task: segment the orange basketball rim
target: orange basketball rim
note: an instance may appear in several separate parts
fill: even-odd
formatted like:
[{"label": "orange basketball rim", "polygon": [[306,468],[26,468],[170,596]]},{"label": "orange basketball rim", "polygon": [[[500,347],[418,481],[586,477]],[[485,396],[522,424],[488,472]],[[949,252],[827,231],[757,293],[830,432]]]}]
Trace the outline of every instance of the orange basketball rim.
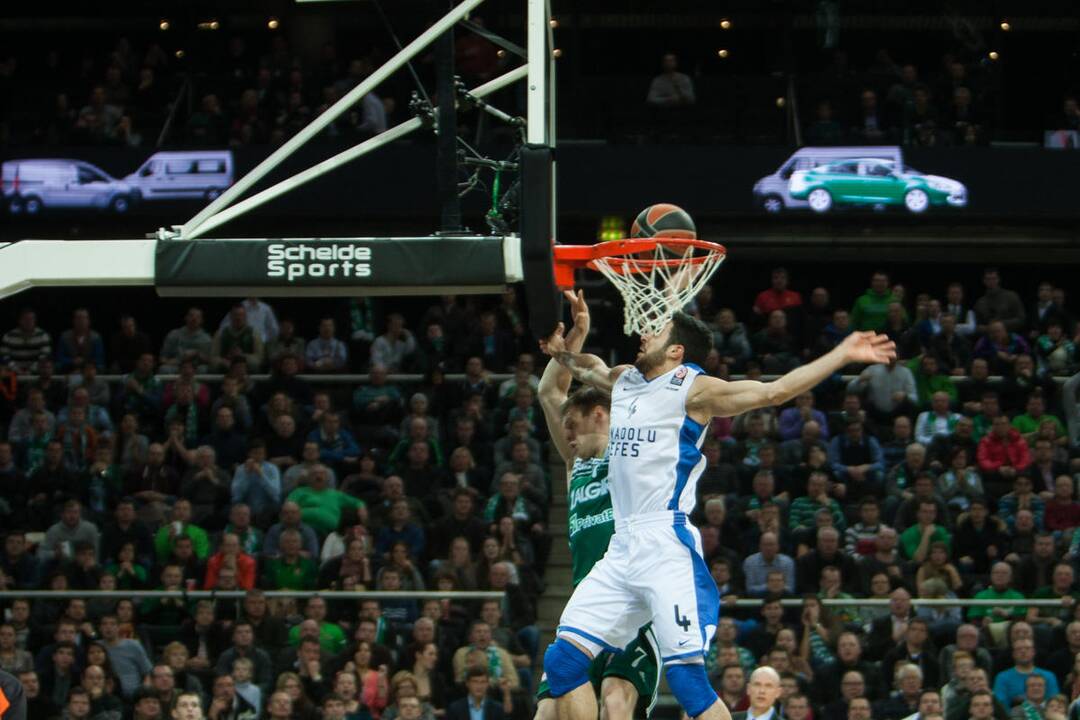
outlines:
[{"label": "orange basketball rim", "polygon": [[624,334],[659,334],[674,313],[685,308],[708,282],[727,255],[723,245],[695,238],[651,237],[619,240],[592,245],[554,245],[552,249],[555,284],[562,289],[573,288],[575,270],[584,268],[599,272],[616,287],[624,301]]}]

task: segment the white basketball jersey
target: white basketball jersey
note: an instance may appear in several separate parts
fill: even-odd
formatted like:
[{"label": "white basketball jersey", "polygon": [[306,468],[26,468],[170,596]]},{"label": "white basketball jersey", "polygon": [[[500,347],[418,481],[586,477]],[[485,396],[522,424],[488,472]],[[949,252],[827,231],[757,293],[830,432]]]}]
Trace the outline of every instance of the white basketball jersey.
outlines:
[{"label": "white basketball jersey", "polygon": [[685,364],[649,381],[635,368],[629,368],[619,376],[612,390],[610,421],[610,439],[608,448],[610,493],[616,519],[662,511],[681,511],[688,514],[693,510],[696,500],[696,483],[707,463],[700,450],[707,428],[687,415],[686,398],[693,381],[703,371],[694,364]]}]

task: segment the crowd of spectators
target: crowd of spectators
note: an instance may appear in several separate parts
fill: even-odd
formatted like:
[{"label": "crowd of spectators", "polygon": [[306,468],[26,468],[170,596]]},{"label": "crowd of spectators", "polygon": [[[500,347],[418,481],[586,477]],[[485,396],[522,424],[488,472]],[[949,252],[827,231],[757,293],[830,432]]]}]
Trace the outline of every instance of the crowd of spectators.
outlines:
[{"label": "crowd of spectators", "polygon": [[[167,145],[214,147],[279,144],[365,79],[388,57],[378,43],[340,39],[315,49],[294,47],[285,28],[259,33],[225,29],[192,33],[173,26],[168,32],[153,31],[159,20],[147,19],[147,32],[105,36],[97,46],[72,50],[26,44],[0,56],[0,96],[20,100],[0,104],[0,144],[156,146],[160,137]],[[1065,98],[1061,112],[1040,120],[1055,109],[1057,93],[1025,119],[1023,128],[1002,107],[1002,71],[984,52],[953,52],[938,38],[927,38],[928,47],[902,57],[885,47],[858,61],[844,48],[800,57],[792,88],[798,102],[778,106],[800,124],[807,144],[899,144],[924,147],[985,145],[996,138],[1042,140],[1042,130],[1076,130],[1080,117],[1074,95]],[[777,99],[763,71],[747,107],[732,107],[730,90],[719,89],[729,74],[714,66],[696,50],[684,50],[682,61],[672,52],[658,57],[661,72],[653,78],[610,77],[611,87],[635,87],[620,103],[644,101],[648,127],[639,128],[644,139],[677,142],[715,136],[716,114],[732,111],[746,124],[768,116]],[[369,137],[406,118],[413,80],[400,73],[366,96],[324,132],[329,136],[358,140]],[[470,87],[490,79],[511,61],[510,55],[479,35],[461,31],[456,38],[456,71]],[[612,117],[606,131],[618,137],[642,124],[626,117]],[[421,80],[431,89],[434,69],[430,55],[415,62]],[[722,62],[739,50],[720,48]],[[567,118],[568,132],[575,133],[575,118]],[[924,60],[940,48],[937,63]],[[596,126],[595,118],[581,124],[582,129]],[[585,113],[602,117],[602,108]],[[793,139],[778,134],[776,143]]]},{"label": "crowd of spectators", "polygon": [[[944,54],[937,72],[921,72],[915,64],[894,62],[888,50],[880,48],[870,66],[856,70],[850,63],[847,51],[835,50],[831,64],[819,73],[808,73],[800,79],[798,88],[805,140],[808,145],[845,145],[970,146],[987,144],[992,138],[996,116],[997,78],[983,63],[967,63],[951,53]],[[696,96],[693,79],[679,70],[677,55],[665,54],[661,61],[661,73],[651,81],[646,99],[653,135],[663,141],[685,140],[694,132]]]},{"label": "crowd of spectators", "polygon": [[[808,297],[794,289],[786,269],[778,268],[741,323],[733,310],[717,303],[710,289],[698,297],[693,310],[714,327],[715,346],[705,370],[720,377],[787,372],[835,347],[850,332],[871,330],[887,334],[896,342],[899,358],[889,365],[847,368],[788,406],[715,421],[703,448],[709,464],[699,484],[697,516],[710,569],[726,603],[707,663],[717,689],[732,711],[746,709],[749,672],[760,662],[774,667],[783,677],[785,714],[795,719],[898,720],[902,718],[1055,719],[1077,716],[1080,679],[1075,663],[1080,646],[1080,592],[1076,583],[1080,517],[1075,481],[1080,459],[1076,321],[1066,307],[1064,291],[1044,281],[1028,302],[1006,287],[997,268],[985,269],[982,290],[969,298],[961,283],[950,283],[939,296],[910,295],[883,272],[875,272],[864,295],[837,303],[824,287],[808,288]],[[961,601],[956,604],[913,607],[912,598]],[[744,597],[762,598],[761,608],[744,609],[731,602]],[[879,599],[877,607],[844,603],[857,598]],[[988,603],[964,608],[968,597]]]},{"label": "crowd of spectators", "polygon": [[[385,58],[375,50],[343,56],[334,42],[327,42],[315,58],[302,58],[282,33],[274,33],[260,45],[246,33],[225,37],[210,31],[196,49],[173,48],[167,33],[158,38],[119,36],[105,52],[86,47],[76,53],[54,49],[14,53],[0,61],[0,91],[6,97],[20,96],[20,103],[0,103],[0,144],[155,147],[160,137],[173,146],[223,147],[256,144],[280,144],[370,75]],[[395,82],[386,82],[375,92],[367,94],[323,132],[329,137],[363,140],[385,130],[402,113],[398,103],[408,101],[408,92],[401,93]],[[478,36],[464,35],[457,42],[458,71],[470,85],[491,78],[498,63],[495,46]]]},{"label": "crowd of spectators", "polygon": [[[0,515],[5,529],[0,584],[5,590],[244,590],[243,598],[10,599],[1,603],[0,666],[23,679],[38,717],[156,718],[192,691],[212,718],[465,718],[475,709],[528,718],[539,640],[536,609],[552,541],[547,526],[551,494],[545,431],[535,392],[540,366],[514,292],[467,301],[447,296],[409,319],[368,299],[353,299],[325,317],[290,317],[257,298],[247,298],[211,322],[192,306],[177,327],[152,338],[130,314],[120,317],[111,336],[84,307],[72,312],[70,328],[41,327],[30,307],[0,339]],[[899,720],[917,713],[957,720],[1057,720],[1080,694],[1080,612],[1074,580],[1080,541],[1075,472],[1080,469],[1077,328],[1061,288],[1042,282],[1029,302],[1007,287],[1000,271],[988,267],[979,292],[952,282],[937,296],[910,294],[881,271],[859,298],[832,298],[827,287],[802,288],[780,267],[741,318],[706,286],[688,308],[713,328],[715,345],[704,370],[721,378],[785,373],[827,352],[853,331],[883,331],[896,341],[900,358],[889,366],[849,367],[786,406],[714,421],[708,432],[696,514],[710,571],[726,603],[706,666],[731,710],[745,710],[748,672],[762,662],[782,673],[786,713],[797,719]],[[317,590],[489,589],[506,593],[500,601],[324,599]],[[912,606],[911,598],[996,600],[993,606]],[[874,607],[819,602],[867,597],[889,601]],[[364,372],[362,383],[320,382],[345,372]],[[266,597],[271,590],[299,590],[303,599]],[[736,598],[761,598],[761,608],[735,607]],[[402,372],[420,373],[419,385],[395,381]]]},{"label": "crowd of spectators", "polygon": [[[308,323],[279,316],[270,305],[250,297],[210,325],[196,306],[156,343],[126,314],[112,337],[101,337],[87,309],[75,309],[69,330],[41,328],[31,308],[20,310],[16,327],[2,336],[3,388],[0,415],[0,508],[4,526],[0,576],[1,589],[243,591],[243,598],[8,599],[0,629],[0,667],[18,675],[31,695],[31,718],[166,718],[185,692],[194,692],[211,719],[296,718],[469,718],[471,706],[492,695],[489,719],[529,716],[539,638],[535,614],[549,548],[546,428],[536,401],[533,357],[519,352],[526,335],[510,295],[487,310],[448,298],[429,309],[416,335],[392,312],[374,333],[370,302],[350,301],[348,337],[342,341],[330,316]],[[403,599],[349,601],[322,598],[317,590],[494,590],[502,599],[474,602]],[[369,372],[369,382],[322,387],[301,374],[340,373],[351,368]],[[429,382],[412,394],[387,376],[405,370],[423,370]],[[268,597],[263,591],[297,591],[299,598]],[[225,374],[219,384],[202,380],[206,371]],[[447,370],[464,371],[463,381],[446,381]],[[306,343],[297,333],[309,327],[316,335]],[[255,383],[250,376],[268,370],[271,378]],[[495,380],[488,368],[511,373]],[[100,377],[119,372],[119,383]]]},{"label": "crowd of spectators", "polygon": [[817,145],[862,144],[899,144],[924,147],[984,145],[992,139],[998,114],[996,105],[1000,90],[993,63],[965,61],[952,53],[944,53],[937,68],[920,68],[916,64],[896,62],[887,49],[880,49],[869,66],[857,69],[850,65],[847,52],[835,51],[831,65],[819,76],[808,79],[804,97],[808,99],[805,132],[807,143]]}]

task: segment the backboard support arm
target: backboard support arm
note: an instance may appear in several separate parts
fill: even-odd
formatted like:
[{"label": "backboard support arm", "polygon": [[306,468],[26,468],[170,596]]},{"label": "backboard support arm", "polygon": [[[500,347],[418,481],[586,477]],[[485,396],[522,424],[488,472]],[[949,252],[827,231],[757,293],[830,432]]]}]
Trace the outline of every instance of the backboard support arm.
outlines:
[{"label": "backboard support arm", "polygon": [[[268,202],[320,176],[407,135],[423,126],[423,120],[414,117],[384,132],[277,183],[225,209],[208,219],[193,234],[185,236],[181,227],[181,239],[195,239],[255,208]],[[482,97],[495,93],[526,76],[528,66],[521,66],[474,89],[471,94]]]},{"label": "backboard support arm", "polygon": [[182,226],[179,231],[179,239],[193,239],[199,236],[201,226],[216,214],[229,206],[304,144],[317,135],[434,41],[481,4],[485,0],[464,0],[425,31],[298,132],[254,168]]}]

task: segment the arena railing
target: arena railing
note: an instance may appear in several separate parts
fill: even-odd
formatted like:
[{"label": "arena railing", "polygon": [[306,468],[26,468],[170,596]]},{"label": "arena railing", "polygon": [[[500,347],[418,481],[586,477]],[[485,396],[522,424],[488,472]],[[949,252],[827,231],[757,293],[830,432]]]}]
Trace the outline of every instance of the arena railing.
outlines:
[{"label": "arena railing", "polygon": [[[183,590],[179,591],[149,590],[112,591],[40,590],[0,590],[0,600],[11,600],[20,598],[37,599],[183,599],[187,600],[216,599],[241,599],[247,596],[248,591]],[[308,598],[317,596],[330,600],[436,599],[469,600],[502,599],[505,593],[499,591],[326,591],[268,590],[260,592],[267,598]],[[911,598],[912,607],[940,607],[1062,607],[1069,596],[1056,598],[1034,599]],[[886,607],[891,603],[889,598],[820,598],[822,605],[841,607]],[[721,603],[722,607],[760,607],[765,601],[760,598],[741,598]],[[800,597],[788,597],[780,600],[782,607],[799,607],[804,603]]]},{"label": "arena railing", "polygon": [[[1069,596],[1064,596],[1057,598],[1004,600],[964,598],[911,598],[911,606],[942,607],[953,607],[957,606],[972,607],[1062,607]],[[888,598],[818,598],[824,606],[839,607],[887,607],[892,601]],[[760,598],[739,598],[733,601],[721,602],[721,607],[760,607],[765,601]],[[800,607],[803,603],[803,598],[787,597],[780,600],[781,605],[787,607]]]},{"label": "arena railing", "polygon": [[[296,376],[301,380],[316,385],[364,384],[370,381],[370,375],[362,373],[356,374],[344,373],[340,374],[300,374]],[[395,374],[387,376],[387,382],[397,384],[416,384],[425,381],[425,374]],[[226,375],[220,374],[196,374],[195,379],[210,384],[219,384]],[[110,384],[120,384],[127,375],[117,374],[98,374],[98,378]],[[513,374],[506,373],[488,374],[489,381],[498,383],[514,378]],[[32,383],[38,380],[40,376],[33,374],[20,374],[16,376],[18,383]],[[462,373],[450,373],[443,376],[447,382],[459,382],[467,377]],[[255,383],[268,381],[274,377],[268,374],[253,374],[248,377]],[[961,385],[971,382],[970,376],[950,376],[954,383]],[[1003,376],[988,376],[987,381],[993,385],[999,385],[1007,379]],[[158,379],[167,382],[175,380],[179,377],[174,374],[159,374]],[[1052,376],[1051,379],[1058,385],[1064,384],[1071,376]],[[758,378],[764,381],[773,381],[779,379],[781,375],[763,375]],[[857,379],[858,375],[844,375],[840,378],[845,384]],[[727,379],[734,381],[747,379],[746,375],[732,375]],[[67,375],[55,374],[54,378],[61,379]]]},{"label": "arena railing", "polygon": [[[184,590],[178,591],[154,590],[94,591],[78,590],[0,590],[0,600],[29,599],[171,599],[193,600],[212,599],[241,599],[247,596],[249,591]],[[501,591],[454,591],[448,592],[430,591],[323,591],[268,590],[259,592],[266,598],[309,598],[317,596],[330,600],[370,600],[403,599],[425,600],[434,599],[468,600],[503,599],[505,594]]]},{"label": "arena railing", "polygon": [[[365,373],[357,374],[342,373],[332,374],[300,374],[296,376],[303,381],[316,385],[361,384],[370,382],[370,375]],[[398,384],[416,384],[425,381],[425,374],[395,374],[387,376],[387,382]],[[220,384],[224,378],[224,374],[209,373],[211,374],[196,374],[195,379],[210,384]],[[112,385],[120,384],[127,376],[123,374],[100,374],[96,377]],[[40,376],[33,374],[20,374],[16,376],[18,383],[29,383],[36,382]],[[249,374],[249,379],[255,384],[273,379],[272,374]],[[490,381],[496,383],[511,379],[514,375],[507,373],[487,375]],[[443,376],[447,382],[458,382],[467,378],[464,373],[451,373]],[[179,376],[175,374],[160,374],[156,377],[165,382],[175,381]],[[53,378],[61,379],[68,376],[57,374]]]}]

